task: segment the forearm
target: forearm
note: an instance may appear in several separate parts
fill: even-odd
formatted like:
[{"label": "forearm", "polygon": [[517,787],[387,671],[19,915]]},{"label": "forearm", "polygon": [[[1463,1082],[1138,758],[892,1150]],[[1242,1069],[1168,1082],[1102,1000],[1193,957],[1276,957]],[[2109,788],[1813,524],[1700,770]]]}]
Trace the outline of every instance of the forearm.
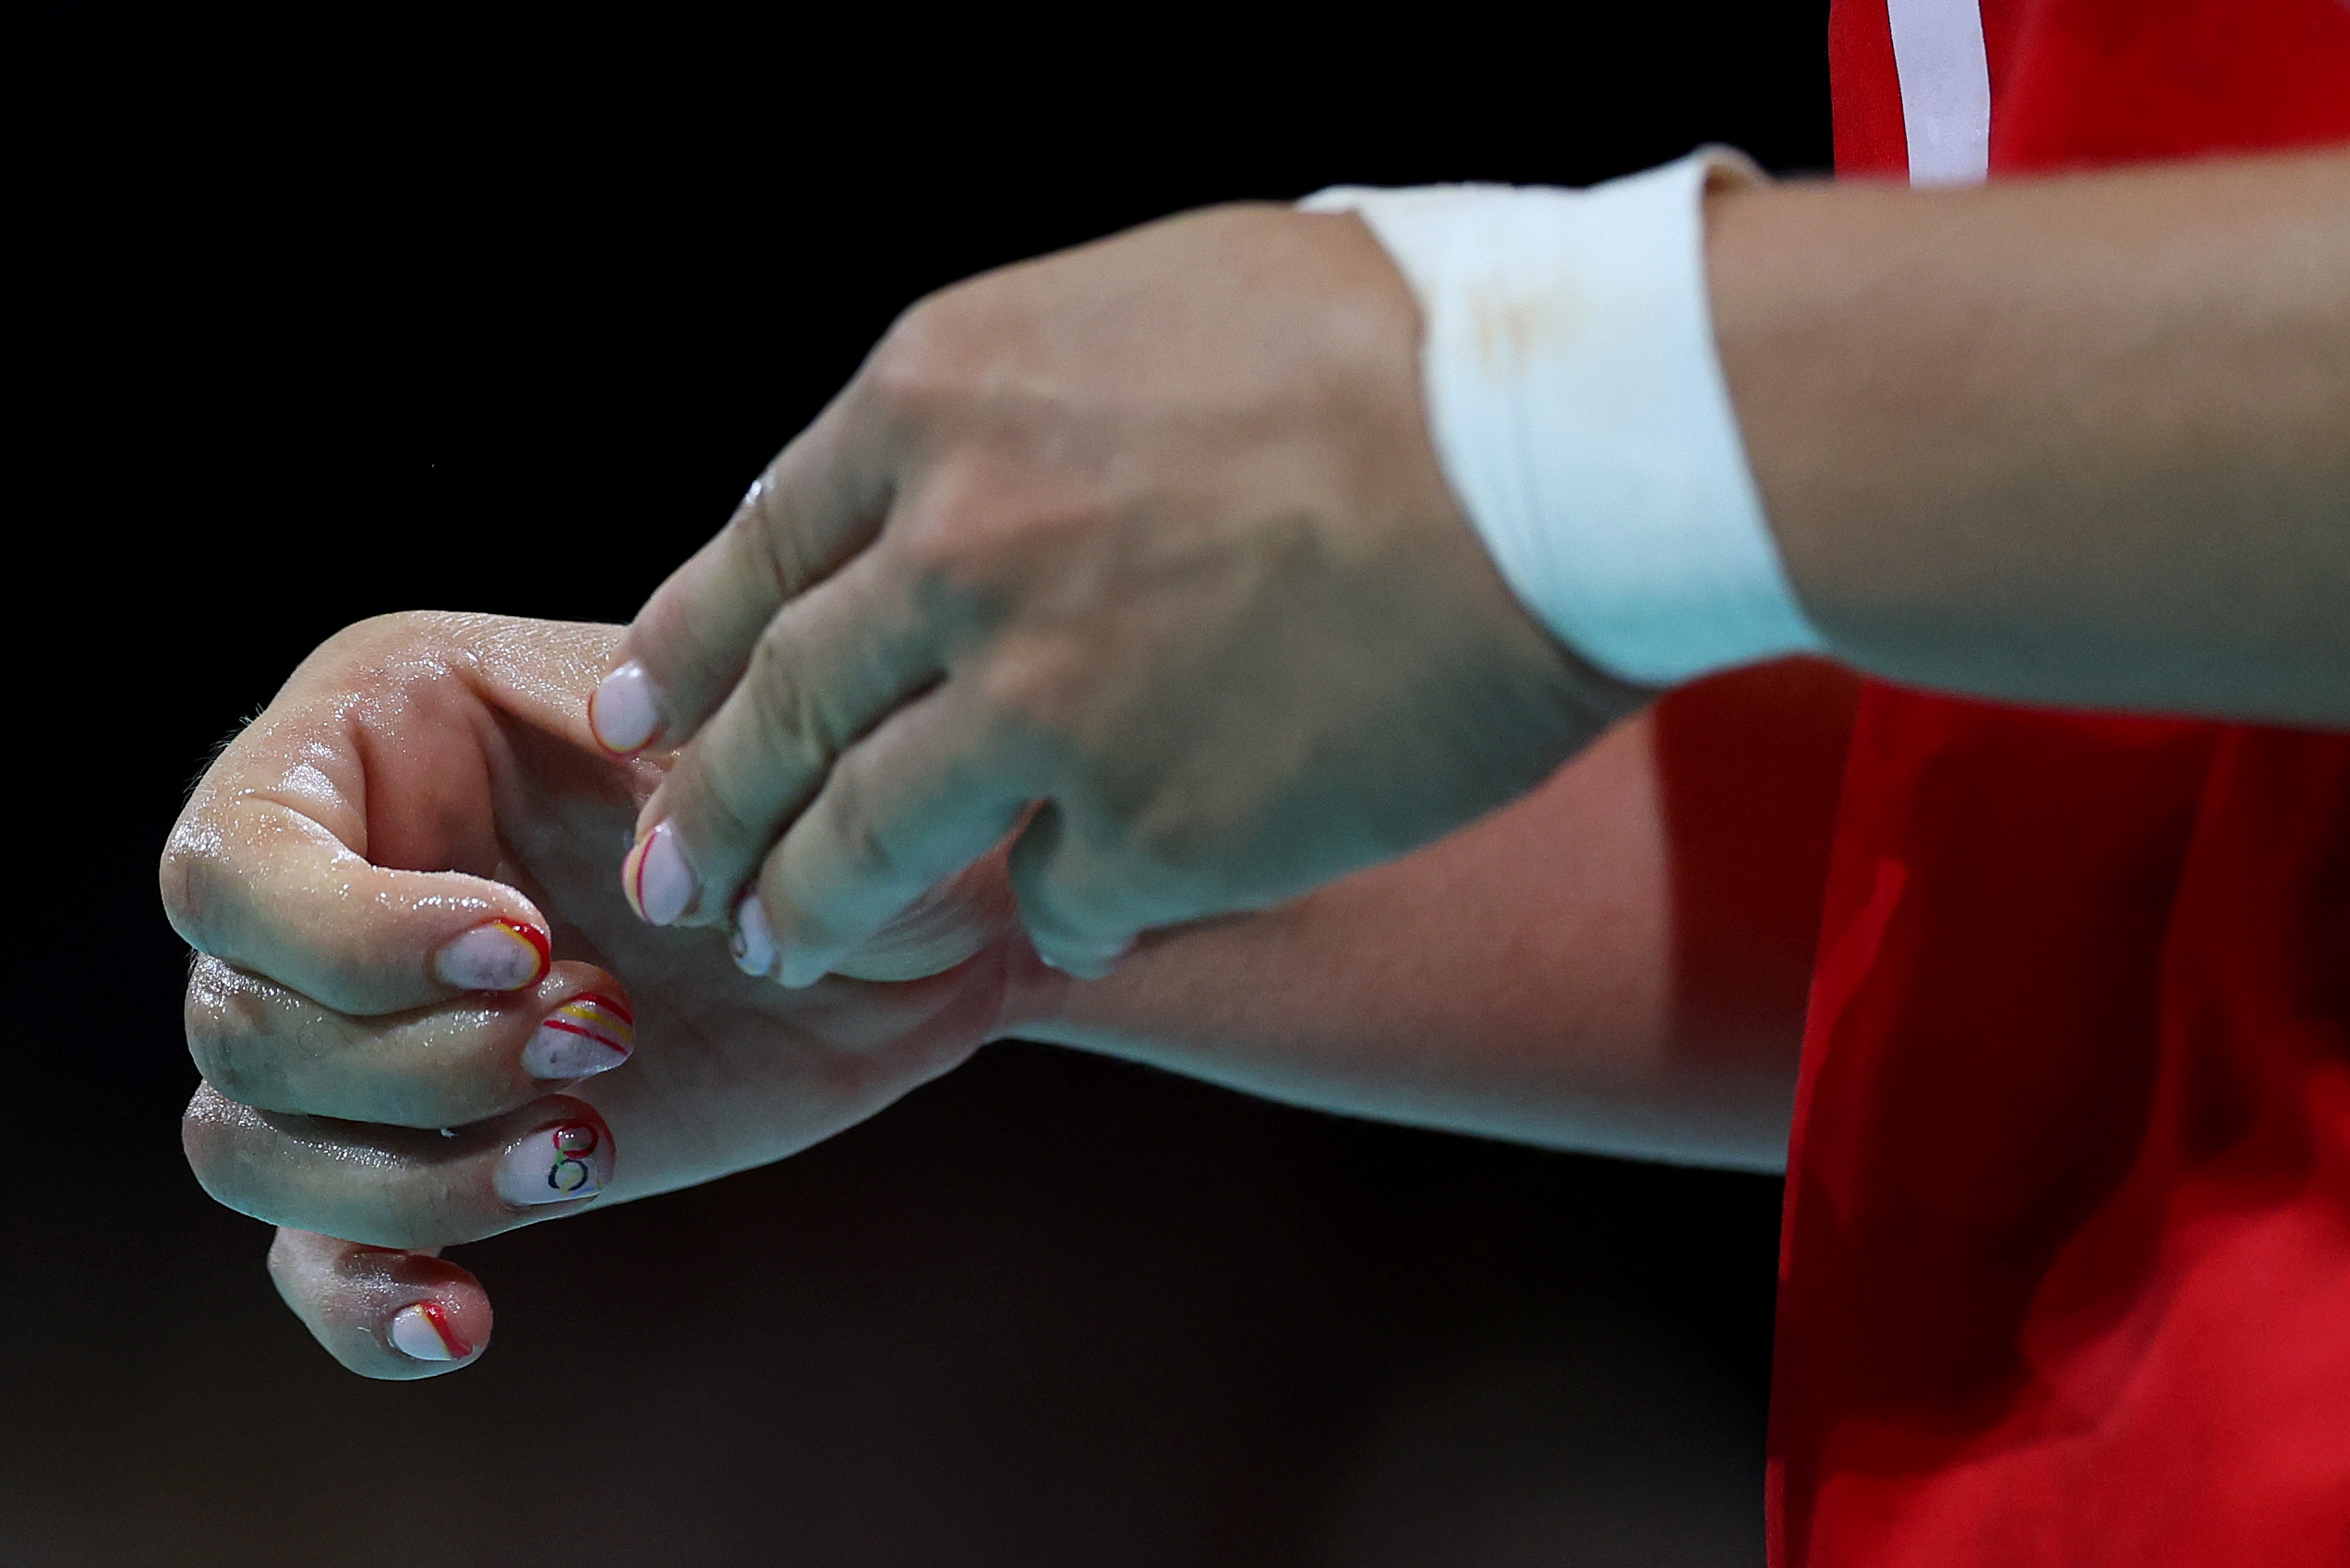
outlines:
[{"label": "forearm", "polygon": [[1530,797],[1413,856],[1343,881],[1273,912],[1155,937],[1107,980],[1064,986],[1046,1019],[1018,1031],[1155,1064],[1276,1098],[1356,1114],[1571,1148],[1768,1169],[1783,1160],[1817,897],[1849,706],[1850,685],[1814,667],[1787,666],[1707,683],[1615,729]]},{"label": "forearm", "polygon": [[1785,186],[1716,196],[1708,212],[1708,261],[1718,344],[1753,465],[1799,596],[1839,657],[1862,670],[1994,697],[2337,725],[2350,722],[2350,154],[2336,152],[1922,191],[1868,186]]},{"label": "forearm", "polygon": [[[1273,911],[1154,935],[1108,980],[1079,983],[1017,963],[1009,1003],[1016,1033],[1140,1060],[1267,1096],[1333,1110],[1568,1148],[1769,1169],[1783,1161],[1814,928],[1850,709],[1851,682],[1826,666],[1796,662],[1703,681],[1617,727],[1530,796],[1416,854],[1339,882]],[[524,724],[574,733],[612,628],[486,617],[416,616],[378,622],[378,641],[428,634],[461,651],[469,690]],[[999,870],[966,885],[958,917],[989,924],[1003,917]]]}]

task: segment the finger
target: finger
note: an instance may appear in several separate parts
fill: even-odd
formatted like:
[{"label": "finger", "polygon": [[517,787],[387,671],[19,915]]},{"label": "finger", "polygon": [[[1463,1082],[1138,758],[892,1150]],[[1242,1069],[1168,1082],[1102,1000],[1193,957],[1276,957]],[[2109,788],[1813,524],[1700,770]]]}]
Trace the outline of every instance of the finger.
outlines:
[{"label": "finger", "polygon": [[175,830],[162,867],[166,908],[175,930],[196,949],[283,983],[338,1011],[370,1016],[424,1007],[472,991],[512,991],[544,979],[551,960],[547,922],[526,897],[501,883],[462,873],[396,870],[375,866],[300,806],[252,790],[220,788],[194,805]]},{"label": "finger", "polygon": [[527,1104],[548,1091],[621,1066],[633,1049],[633,1016],[616,980],[593,965],[563,962],[529,991],[467,998],[403,1014],[364,1018],[337,1013],[262,975],[203,956],[192,966],[183,1014],[191,1055],[207,1082],[225,1097],[255,1109],[436,1129],[479,1121]]},{"label": "finger", "polygon": [[661,740],[673,746],[692,736],[736,683],[763,630],[783,605],[834,571],[873,537],[886,509],[891,489],[887,436],[860,374],[759,476],[723,528],[656,591],[624,634],[618,663],[591,697],[588,720],[599,743],[618,754],[633,754]]},{"label": "finger", "polygon": [[1041,807],[1011,849],[1008,864],[1009,884],[1031,945],[1042,962],[1081,979],[1098,979],[1108,975],[1131,949],[1146,921],[1135,903],[1132,890],[1109,875],[1101,857],[1076,840],[1067,830],[1066,814],[1049,802]]},{"label": "finger", "polygon": [[1018,917],[1006,881],[1005,860],[1010,846],[1008,838],[981,859],[923,893],[869,938],[837,960],[831,972],[853,979],[901,983],[946,971],[975,955],[1013,926]]},{"label": "finger", "polygon": [[939,651],[933,629],[908,597],[905,578],[882,549],[867,552],[783,609],[762,635],[743,679],[682,754],[639,816],[647,828],[623,868],[623,884],[639,915],[656,924],[727,921],[736,894],[758,865],[790,816],[808,802],[842,750],[898,706],[939,679]]},{"label": "finger", "polygon": [[811,985],[925,893],[989,852],[1025,812],[1036,788],[1024,757],[987,735],[972,706],[943,689],[902,708],[838,756],[819,792],[763,862],[755,892],[760,920],[772,934],[782,984]]},{"label": "finger", "polygon": [[472,1363],[487,1345],[493,1327],[488,1296],[469,1271],[429,1254],[370,1247],[306,1231],[281,1228],[269,1253],[269,1271],[281,1297],[319,1342],[346,1368],[364,1376],[392,1381],[434,1377]]},{"label": "finger", "polygon": [[578,1210],[609,1186],[614,1169],[614,1140],[599,1114],[581,1100],[553,1095],[488,1122],[437,1132],[260,1111],[236,1104],[204,1084],[182,1118],[183,1144],[197,1178],[216,1200],[256,1218],[382,1247],[433,1248],[471,1240]]}]

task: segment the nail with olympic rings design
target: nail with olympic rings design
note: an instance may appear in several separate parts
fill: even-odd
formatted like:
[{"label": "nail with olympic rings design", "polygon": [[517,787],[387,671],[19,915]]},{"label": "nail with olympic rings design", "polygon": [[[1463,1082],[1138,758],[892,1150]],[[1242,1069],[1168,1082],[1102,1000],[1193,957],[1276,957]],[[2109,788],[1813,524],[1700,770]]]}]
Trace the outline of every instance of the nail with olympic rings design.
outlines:
[{"label": "nail with olympic rings design", "polygon": [[499,1197],[517,1208],[596,1197],[611,1179],[614,1165],[609,1134],[597,1122],[580,1117],[541,1128],[516,1142],[500,1160],[492,1181]]}]

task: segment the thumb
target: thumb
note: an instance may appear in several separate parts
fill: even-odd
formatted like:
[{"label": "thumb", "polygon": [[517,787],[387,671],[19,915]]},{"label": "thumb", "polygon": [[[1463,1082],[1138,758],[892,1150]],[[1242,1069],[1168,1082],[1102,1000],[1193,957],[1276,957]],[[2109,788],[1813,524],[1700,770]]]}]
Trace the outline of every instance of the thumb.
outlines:
[{"label": "thumb", "polygon": [[1081,980],[1104,978],[1131,949],[1146,920],[1133,901],[1112,891],[1117,885],[1103,855],[1068,831],[1067,815],[1057,804],[1043,802],[1012,845],[1008,860],[1009,885],[1035,953],[1046,964]]},{"label": "thumb", "polygon": [[307,1231],[281,1227],[270,1250],[269,1270],[280,1295],[319,1342],[347,1369],[368,1378],[407,1381],[439,1375],[475,1361],[491,1335],[492,1315],[487,1294],[471,1272],[428,1251],[408,1251],[352,1243]]}]

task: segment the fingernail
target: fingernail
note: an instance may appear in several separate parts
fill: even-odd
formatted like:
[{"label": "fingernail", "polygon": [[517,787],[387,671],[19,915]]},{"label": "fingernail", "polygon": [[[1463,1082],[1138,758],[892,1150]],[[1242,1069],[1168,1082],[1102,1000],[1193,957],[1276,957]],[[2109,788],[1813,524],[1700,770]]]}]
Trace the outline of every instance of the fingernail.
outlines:
[{"label": "fingernail", "polygon": [[759,896],[755,890],[744,895],[736,907],[734,927],[730,947],[736,964],[745,974],[764,977],[774,965],[777,950],[771,928]]},{"label": "fingernail", "polygon": [[653,740],[660,728],[661,717],[649,675],[639,662],[631,659],[611,671],[590,696],[588,715],[591,730],[598,742],[609,751],[621,755],[636,753]]},{"label": "fingernail", "polygon": [[435,1362],[464,1359],[475,1351],[455,1331],[440,1303],[428,1300],[404,1308],[391,1319],[387,1333],[394,1348],[414,1360]]},{"label": "fingernail", "polygon": [[544,1080],[573,1080],[609,1070],[626,1061],[633,1047],[633,1016],[623,1002],[597,994],[584,994],[567,1001],[541,1021],[521,1055],[524,1068],[533,1078]]},{"label": "fingernail", "polygon": [[593,1121],[574,1120],[540,1129],[519,1141],[500,1159],[492,1182],[499,1196],[512,1206],[526,1207],[596,1196],[611,1178],[613,1162],[609,1140]]},{"label": "fingernail", "polygon": [[435,957],[435,970],[441,982],[464,990],[509,991],[534,984],[546,973],[551,959],[548,935],[535,927],[500,919],[476,926],[444,945]]},{"label": "fingernail", "polygon": [[665,818],[632,852],[623,869],[624,888],[639,917],[657,927],[670,924],[688,910],[697,890],[696,878],[671,820]]},{"label": "fingernail", "polygon": [[1096,980],[1107,978],[1137,949],[1138,943],[1130,941],[1121,948],[1109,952],[1063,950],[1050,953],[1042,947],[1035,948],[1038,958],[1048,967],[1081,980]]}]

